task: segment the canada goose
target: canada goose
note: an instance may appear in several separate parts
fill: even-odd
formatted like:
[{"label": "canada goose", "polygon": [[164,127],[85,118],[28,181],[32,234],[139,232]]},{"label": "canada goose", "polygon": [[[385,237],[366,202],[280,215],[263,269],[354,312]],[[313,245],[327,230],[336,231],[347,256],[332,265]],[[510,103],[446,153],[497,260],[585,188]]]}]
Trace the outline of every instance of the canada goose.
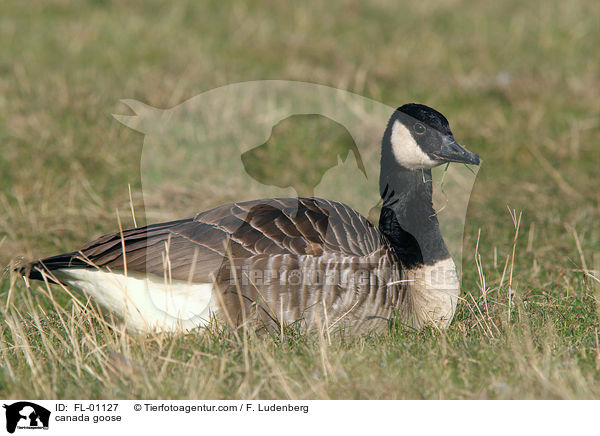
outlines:
[{"label": "canada goose", "polygon": [[383,202],[378,229],[353,209],[341,203],[318,198],[281,198],[256,200],[223,205],[189,218],[131,229],[104,236],[85,245],[76,251],[39,260],[20,267],[19,272],[29,279],[59,281],[95,298],[101,305],[123,318],[128,327],[141,331],[191,329],[207,325],[211,318],[237,325],[251,314],[264,322],[298,323],[305,330],[319,325],[346,326],[354,331],[382,330],[393,317],[415,328],[431,323],[441,328],[449,326],[455,312],[459,288],[455,267],[441,234],[432,201],[432,167],[448,162],[479,164],[479,157],[463,148],[455,141],[446,118],[434,109],[412,102],[402,106],[392,114],[382,139],[380,183],[380,194]]}]

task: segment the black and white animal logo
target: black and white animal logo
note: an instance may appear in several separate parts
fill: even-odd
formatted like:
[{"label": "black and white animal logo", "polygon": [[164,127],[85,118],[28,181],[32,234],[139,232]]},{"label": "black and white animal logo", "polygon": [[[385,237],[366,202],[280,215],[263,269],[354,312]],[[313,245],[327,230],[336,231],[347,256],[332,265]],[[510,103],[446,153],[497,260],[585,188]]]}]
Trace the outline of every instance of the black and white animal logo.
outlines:
[{"label": "black and white animal logo", "polygon": [[6,428],[9,433],[14,433],[17,428],[22,429],[48,429],[50,416],[51,412],[45,408],[34,403],[25,401],[21,401],[8,405],[4,404],[6,416]]}]

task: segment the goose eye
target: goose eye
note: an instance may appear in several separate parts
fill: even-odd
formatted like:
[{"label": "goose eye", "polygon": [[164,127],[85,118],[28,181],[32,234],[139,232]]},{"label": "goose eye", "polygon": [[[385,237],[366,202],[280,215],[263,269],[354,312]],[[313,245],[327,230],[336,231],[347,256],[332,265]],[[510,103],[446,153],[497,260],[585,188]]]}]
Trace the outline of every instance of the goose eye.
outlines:
[{"label": "goose eye", "polygon": [[420,123],[416,123],[414,126],[414,130],[416,134],[421,135],[425,133],[426,129],[424,125]]}]

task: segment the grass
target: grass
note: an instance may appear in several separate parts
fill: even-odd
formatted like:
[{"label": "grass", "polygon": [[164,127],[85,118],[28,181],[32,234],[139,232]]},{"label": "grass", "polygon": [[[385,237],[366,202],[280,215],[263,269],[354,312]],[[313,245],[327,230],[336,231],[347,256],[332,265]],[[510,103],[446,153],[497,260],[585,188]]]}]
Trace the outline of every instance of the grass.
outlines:
[{"label": "grass", "polygon": [[[34,7],[10,0],[0,4],[0,262],[7,266],[19,256],[31,259],[70,250],[96,236],[118,229],[116,209],[125,227],[132,224],[128,197],[131,185],[138,224],[145,222],[139,165],[144,137],[113,120],[111,113],[124,113],[121,98],[134,98],[157,107],[168,108],[206,90],[234,82],[263,79],[303,80],[341,88],[396,106],[407,101],[425,102],[447,114],[457,139],[484,159],[469,205],[464,242],[462,300],[452,326],[445,332],[426,330],[416,333],[398,327],[386,334],[363,337],[300,335],[291,328],[279,336],[225,330],[183,335],[138,336],[107,326],[89,302],[73,299],[60,287],[35,284],[30,293],[20,279],[7,272],[0,281],[0,396],[10,398],[453,398],[600,398],[600,359],[598,310],[600,257],[600,187],[598,182],[600,126],[600,66],[595,61],[600,40],[599,5],[585,1],[480,2],[456,0],[397,3],[384,0],[368,5],[352,1],[316,4],[186,2],[171,6],[152,2],[60,1],[41,2]],[[174,200],[173,213],[182,216],[203,208],[202,200],[165,191],[157,201]],[[214,198],[234,196],[215,187]]]}]

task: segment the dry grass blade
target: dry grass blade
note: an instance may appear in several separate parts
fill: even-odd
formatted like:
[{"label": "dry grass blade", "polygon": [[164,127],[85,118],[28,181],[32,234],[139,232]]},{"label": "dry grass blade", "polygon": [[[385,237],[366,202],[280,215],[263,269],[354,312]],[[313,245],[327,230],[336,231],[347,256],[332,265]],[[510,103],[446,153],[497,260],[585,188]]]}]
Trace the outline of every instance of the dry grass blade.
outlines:
[{"label": "dry grass blade", "polygon": [[552,165],[543,155],[535,145],[529,144],[529,150],[544,170],[555,182],[561,191],[566,195],[573,198],[581,199],[583,198],[582,194],[570,186],[559,171],[555,169]]},{"label": "dry grass blade", "polygon": [[511,314],[513,298],[515,292],[513,288],[513,278],[514,268],[515,254],[520,225],[521,222],[522,212],[519,212],[518,218],[516,214],[516,210],[512,210],[508,207],[509,212],[511,216],[515,230],[512,247],[512,251],[511,258],[509,274],[508,291],[508,301],[507,316],[508,322],[510,325],[511,318]]}]

